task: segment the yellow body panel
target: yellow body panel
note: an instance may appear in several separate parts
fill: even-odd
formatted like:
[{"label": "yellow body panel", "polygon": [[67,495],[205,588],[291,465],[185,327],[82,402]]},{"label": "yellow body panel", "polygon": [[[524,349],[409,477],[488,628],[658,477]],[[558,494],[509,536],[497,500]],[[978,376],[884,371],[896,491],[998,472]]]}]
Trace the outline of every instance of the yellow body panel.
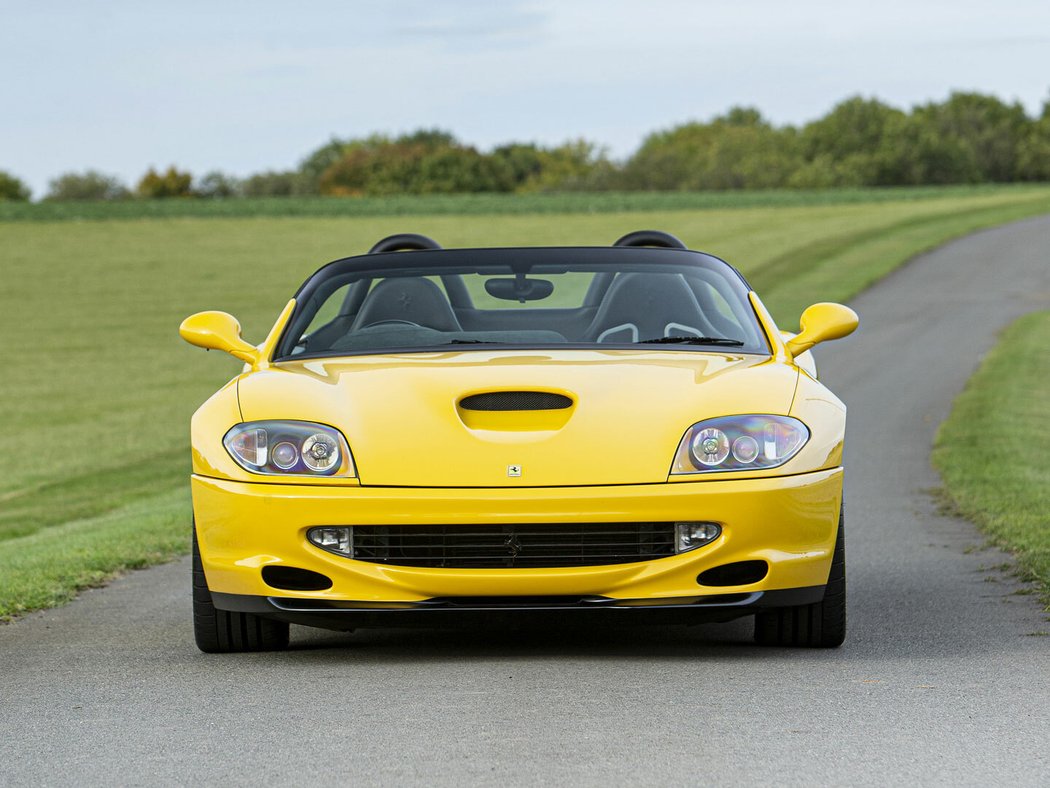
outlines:
[{"label": "yellow body panel", "polygon": [[[671,484],[525,489],[422,489],[356,488],[328,489],[305,485],[249,484],[193,476],[192,488],[198,538],[210,589],[221,593],[335,600],[412,601],[444,596],[595,595],[627,599],[672,597],[818,586],[826,583],[835,541],[842,485],[841,468],[782,478]],[[714,543],[683,554],[646,562],[603,566],[536,569],[444,569],[391,566],[348,559],[317,548],[306,540],[306,529],[319,525],[362,525],[640,521],[706,520],[721,523],[724,531]],[[770,564],[769,574],[760,582],[741,587],[706,588],[697,584],[697,573],[724,563],[762,558]],[[268,564],[287,565],[319,572],[331,578],[334,586],[325,591],[279,591],[262,582],[261,569]]]}]

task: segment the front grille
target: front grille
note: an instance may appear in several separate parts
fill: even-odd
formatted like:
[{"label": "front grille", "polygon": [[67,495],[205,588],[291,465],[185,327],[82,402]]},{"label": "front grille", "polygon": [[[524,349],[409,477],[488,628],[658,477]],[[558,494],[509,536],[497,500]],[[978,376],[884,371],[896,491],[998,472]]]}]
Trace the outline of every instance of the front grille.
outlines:
[{"label": "front grille", "polygon": [[518,411],[541,410],[557,410],[569,408],[572,404],[572,400],[568,397],[557,393],[532,391],[504,391],[476,394],[463,398],[460,402],[460,407],[466,410],[481,411]]},{"label": "front grille", "polygon": [[645,561],[674,555],[675,549],[675,526],[673,522],[634,522],[630,523],[572,523],[493,525],[375,526],[353,526],[353,557],[357,560],[405,566],[459,568],[535,568],[603,565]]}]

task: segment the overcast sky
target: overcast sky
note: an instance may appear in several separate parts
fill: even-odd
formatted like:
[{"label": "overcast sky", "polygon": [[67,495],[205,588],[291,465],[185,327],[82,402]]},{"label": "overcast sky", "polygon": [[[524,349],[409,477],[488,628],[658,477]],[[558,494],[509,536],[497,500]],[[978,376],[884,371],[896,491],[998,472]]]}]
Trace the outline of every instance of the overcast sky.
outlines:
[{"label": "overcast sky", "polygon": [[133,183],[148,167],[175,164],[199,175],[214,168],[238,174],[290,167],[328,138],[438,126],[483,149],[510,140],[555,143],[580,136],[602,143],[618,158],[630,153],[648,132],[692,119],[706,119],[736,104],[755,105],[776,123],[799,123],[817,117],[848,95],[875,96],[901,107],[946,97],[952,89],[977,90],[1020,101],[1034,114],[1050,94],[1050,0],[885,0],[862,2],[811,0],[648,0],[389,0],[202,2],[195,0],[0,0],[0,167],[26,180],[40,198],[49,180],[62,172],[95,168]]}]

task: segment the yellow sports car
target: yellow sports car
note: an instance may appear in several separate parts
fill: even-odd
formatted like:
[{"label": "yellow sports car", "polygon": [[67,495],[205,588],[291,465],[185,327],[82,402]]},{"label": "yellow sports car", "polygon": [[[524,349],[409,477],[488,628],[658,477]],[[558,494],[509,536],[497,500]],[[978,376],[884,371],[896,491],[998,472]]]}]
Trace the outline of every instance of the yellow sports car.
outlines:
[{"label": "yellow sports car", "polygon": [[841,511],[845,407],[818,379],[809,348],[854,331],[858,316],[844,305],[821,303],[804,311],[798,335],[781,332],[740,273],[717,257],[689,250],[667,233],[641,230],[606,247],[443,249],[423,235],[392,235],[364,254],[331,262],[306,280],[258,347],[241,338],[239,322],[224,312],[203,312],[185,319],[179,333],[193,345],[230,352],[245,369],[201,406],[192,419],[193,615],[197,646],[208,653],[286,648],[290,623],[344,630],[373,626],[441,626],[494,616],[604,616],[607,620],[693,623],[755,616],[755,639],[762,644],[835,647],[845,635],[844,537]]}]

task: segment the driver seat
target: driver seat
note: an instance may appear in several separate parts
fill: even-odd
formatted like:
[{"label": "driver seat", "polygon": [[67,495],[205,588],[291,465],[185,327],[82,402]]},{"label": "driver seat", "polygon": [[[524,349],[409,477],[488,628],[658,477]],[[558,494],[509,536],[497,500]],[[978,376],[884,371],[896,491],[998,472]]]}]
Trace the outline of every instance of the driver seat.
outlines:
[{"label": "driver seat", "polygon": [[633,343],[648,339],[679,336],[683,337],[713,335],[717,334],[706,319],[693,291],[679,273],[619,273],[609,288],[584,336],[587,340],[599,343]]},{"label": "driver seat", "polygon": [[404,321],[446,332],[462,331],[461,326],[448,300],[440,288],[432,281],[419,277],[397,277],[385,279],[378,283],[367,296],[350,330],[355,330],[384,321]]}]

